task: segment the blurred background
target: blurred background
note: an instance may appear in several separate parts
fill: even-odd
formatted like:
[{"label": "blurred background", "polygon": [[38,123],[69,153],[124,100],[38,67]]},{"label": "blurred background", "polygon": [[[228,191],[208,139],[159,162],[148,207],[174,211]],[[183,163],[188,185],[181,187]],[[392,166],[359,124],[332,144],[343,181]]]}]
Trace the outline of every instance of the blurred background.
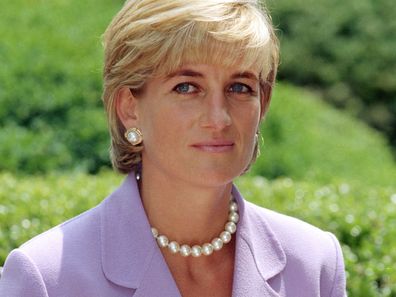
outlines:
[{"label": "blurred background", "polygon": [[[349,297],[396,296],[396,113],[396,11],[393,0],[303,0],[267,0],[281,44],[281,62],[277,84],[269,112],[262,126],[261,156],[248,174],[238,180],[238,185],[248,199],[263,206],[298,217],[336,234],[342,243],[347,269]],[[119,184],[123,178],[111,171],[108,153],[109,141],[105,116],[101,100],[102,83],[101,76],[103,58],[101,36],[112,17],[124,3],[120,0],[18,0],[10,1],[0,0],[0,267],[9,251],[35,235],[97,204]]]}]

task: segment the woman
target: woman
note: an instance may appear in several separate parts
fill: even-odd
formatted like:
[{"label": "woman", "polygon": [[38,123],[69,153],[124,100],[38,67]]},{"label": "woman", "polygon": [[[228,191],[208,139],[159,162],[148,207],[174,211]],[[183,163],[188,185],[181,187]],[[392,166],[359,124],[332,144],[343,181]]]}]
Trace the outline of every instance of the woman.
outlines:
[{"label": "woman", "polygon": [[343,260],[339,244],[334,236],[298,220],[256,206],[244,200],[232,182],[245,172],[257,155],[259,125],[269,103],[278,63],[278,43],[268,16],[254,1],[198,0],[128,0],[104,34],[105,59],[103,100],[107,111],[112,144],[111,156],[114,167],[120,172],[128,174],[123,184],[98,206],[36,237],[9,255],[0,284],[0,296],[135,296],[247,296],[291,296],[296,297],[345,296],[345,284]]}]

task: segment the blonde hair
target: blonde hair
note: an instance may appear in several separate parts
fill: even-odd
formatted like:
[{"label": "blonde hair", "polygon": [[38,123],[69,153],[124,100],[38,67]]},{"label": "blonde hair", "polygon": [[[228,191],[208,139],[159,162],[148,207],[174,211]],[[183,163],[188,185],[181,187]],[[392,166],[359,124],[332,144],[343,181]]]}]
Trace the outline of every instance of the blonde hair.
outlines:
[{"label": "blonde hair", "polygon": [[[278,42],[268,12],[254,0],[153,0],[128,0],[113,19],[103,35],[104,54],[104,81],[103,100],[107,112],[111,141],[111,158],[113,167],[123,174],[136,169],[140,161],[141,146],[133,146],[124,139],[125,128],[118,118],[115,103],[118,91],[124,87],[128,87],[137,94],[144,86],[147,79],[154,74],[169,74],[185,63],[215,63],[224,66],[232,66],[237,63],[243,68],[257,67],[261,74],[261,96],[262,114],[263,116],[270,100],[272,87],[275,79],[278,63]],[[256,144],[252,162],[257,158],[258,145]]]}]

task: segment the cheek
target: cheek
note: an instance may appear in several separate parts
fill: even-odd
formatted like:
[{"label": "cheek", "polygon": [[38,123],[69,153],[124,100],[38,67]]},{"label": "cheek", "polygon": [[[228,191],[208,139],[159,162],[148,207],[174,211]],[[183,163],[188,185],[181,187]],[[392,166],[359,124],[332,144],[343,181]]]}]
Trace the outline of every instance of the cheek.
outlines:
[{"label": "cheek", "polygon": [[248,137],[254,136],[258,128],[260,116],[260,104],[257,102],[253,102],[250,104],[242,107],[236,110],[235,111],[234,119],[238,124],[243,131],[245,131]]},{"label": "cheek", "polygon": [[189,127],[189,115],[177,108],[167,105],[165,106],[158,104],[156,106],[152,106],[151,110],[145,114],[145,117],[143,122],[142,127],[146,136],[146,145],[154,144],[153,145],[167,146],[172,145],[176,142],[181,140],[180,134],[184,132],[182,131]]}]

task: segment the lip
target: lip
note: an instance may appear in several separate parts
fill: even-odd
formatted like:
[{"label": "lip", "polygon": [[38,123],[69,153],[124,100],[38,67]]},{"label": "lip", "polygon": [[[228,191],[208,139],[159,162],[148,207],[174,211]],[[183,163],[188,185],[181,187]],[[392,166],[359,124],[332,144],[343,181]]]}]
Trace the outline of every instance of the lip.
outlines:
[{"label": "lip", "polygon": [[234,146],[234,142],[233,141],[225,140],[212,140],[208,141],[205,141],[193,144],[190,146],[198,150],[206,152],[219,153],[224,152],[228,152],[232,150]]}]

